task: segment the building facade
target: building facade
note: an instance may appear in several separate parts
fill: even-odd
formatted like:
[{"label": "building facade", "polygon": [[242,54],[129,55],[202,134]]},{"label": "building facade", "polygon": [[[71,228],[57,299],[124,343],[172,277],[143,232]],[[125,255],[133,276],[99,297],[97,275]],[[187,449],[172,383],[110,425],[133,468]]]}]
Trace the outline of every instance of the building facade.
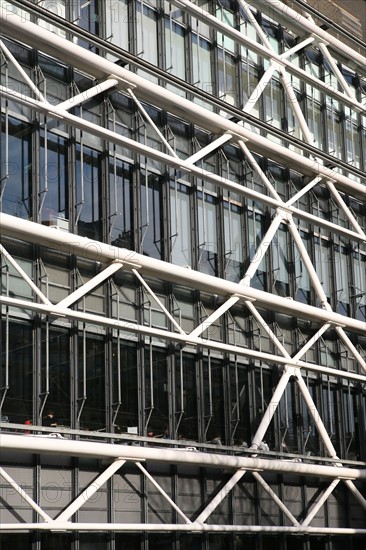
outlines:
[{"label": "building facade", "polygon": [[[366,490],[366,83],[365,44],[313,2],[268,0],[98,0],[0,1],[1,121],[1,375],[0,492],[1,541],[17,548],[86,550],[225,549],[333,550],[366,548]],[[349,20],[358,29],[355,13]]]}]

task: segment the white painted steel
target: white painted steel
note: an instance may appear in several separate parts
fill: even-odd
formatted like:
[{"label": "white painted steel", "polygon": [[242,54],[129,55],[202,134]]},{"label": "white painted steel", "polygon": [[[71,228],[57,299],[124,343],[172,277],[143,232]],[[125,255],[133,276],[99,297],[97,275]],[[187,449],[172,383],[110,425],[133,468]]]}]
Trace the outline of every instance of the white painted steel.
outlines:
[{"label": "white painted steel", "polygon": [[[366,70],[366,62],[365,57],[358,53],[354,49],[342,42],[340,40],[324,30],[313,22],[311,18],[302,15],[283,2],[278,0],[265,0],[265,4],[270,7],[274,14],[275,13],[282,14],[296,22],[296,26],[301,26],[303,29],[317,37],[322,41],[331,45],[335,50],[340,52],[350,60],[358,65],[361,69]],[[249,1],[249,4],[253,4],[257,8],[256,2]],[[188,0],[177,0],[180,2],[185,2]],[[172,0],[174,4],[176,0]]]},{"label": "white painted steel", "polygon": [[[48,246],[55,247],[64,251],[75,254],[88,259],[103,262],[118,260],[124,263],[127,268],[140,268],[142,273],[153,274],[159,278],[166,280],[174,280],[186,283],[190,286],[206,289],[222,295],[239,295],[243,300],[256,301],[258,305],[299,317],[311,318],[321,322],[329,322],[333,324],[363,333],[366,328],[366,323],[337,313],[298,302],[249,287],[181,267],[146,256],[127,249],[120,248],[73,234],[58,231],[39,224],[4,214],[0,214],[0,226],[2,234]],[[50,306],[38,304],[37,306],[51,312]],[[175,336],[179,339],[180,335]]]},{"label": "white painted steel", "polygon": [[118,80],[111,78],[109,78],[100,82],[91,88],[88,89],[57,105],[58,108],[64,110],[68,110],[79,105],[84,102],[89,100],[94,97],[118,85]]},{"label": "white painted steel", "polygon": [[294,526],[298,526],[301,524],[297,520],[284,504],[278,496],[263,478],[258,472],[252,471],[252,475],[263,488],[271,497],[281,510],[291,522]]},{"label": "white painted steel", "polygon": [[54,521],[57,523],[60,522],[68,521],[106,482],[125,464],[126,460],[117,458],[95,479],[89,484],[87,488],[83,490],[77,498],[64,510],[59,515]]},{"label": "white painted steel", "polygon": [[90,280],[83,284],[76,290],[68,296],[62,300],[54,307],[57,312],[58,308],[61,312],[62,311],[78,301],[87,294],[92,291],[108,279],[123,267],[123,263],[119,261],[114,261],[104,269]]},{"label": "white painted steel", "polygon": [[[172,0],[172,3],[179,6],[199,20],[207,24],[207,21],[214,28],[221,32],[243,46],[248,46],[251,50],[268,59],[272,59],[284,65],[289,72],[297,76],[302,80],[314,84],[329,95],[336,97],[341,101],[352,106],[363,112],[366,108],[359,102],[351,99],[348,95],[341,93],[329,88],[325,83],[314,77],[312,77],[305,71],[294,65],[279,54],[277,54],[271,50],[246,36],[244,34],[220,20],[206,11],[200,8],[187,0]],[[334,38],[314,24],[313,23],[311,34],[328,42],[327,37]],[[363,62],[358,64],[363,68],[365,65],[365,61],[362,56],[358,54],[357,59]],[[299,18],[299,14],[292,12],[297,15],[292,19],[297,22]],[[316,33],[317,29],[323,32],[320,36]],[[340,47],[345,45],[335,39]],[[284,6],[282,2],[274,0],[278,4]],[[353,59],[357,62],[355,58],[351,55],[348,59]],[[348,51],[352,51],[350,47]]]},{"label": "white painted steel", "polygon": [[33,291],[40,299],[44,304],[52,305],[51,303],[41,290],[37,287],[33,281],[21,267],[18,263],[8,252],[0,242],[0,254],[2,254],[6,260],[18,273],[27,283]]},{"label": "white painted steel", "polygon": [[42,454],[102,458],[112,459],[117,458],[134,462],[141,460],[170,464],[188,464],[210,468],[224,468],[236,470],[259,471],[289,473],[333,479],[337,478],[353,480],[366,480],[366,469],[333,466],[318,464],[309,464],[287,460],[240,456],[231,456],[214,452],[193,452],[189,450],[149,447],[142,447],[71,440],[59,438],[30,437],[13,434],[0,433],[0,446],[3,452],[7,450],[15,450],[19,452],[29,452]]},{"label": "white painted steel", "polygon": [[[294,162],[296,166],[308,170],[315,175],[321,174],[338,182],[362,196],[365,192],[364,186],[322,165],[272,141],[222,117],[139,76],[100,57],[95,54],[48,31],[43,29],[40,47],[56,57],[79,67],[98,78],[105,79],[111,75],[121,78],[121,89],[128,87],[137,88],[141,97],[158,105],[165,106],[179,116],[188,117],[210,130],[215,132],[219,129],[229,132],[245,140],[251,141],[253,148],[266,153],[270,157],[275,153],[280,154],[288,163]],[[0,19],[4,33],[7,29],[11,32],[15,32],[21,27],[24,39],[29,39],[33,45],[39,44],[39,30],[37,26],[14,15],[7,19],[0,11]],[[51,115],[57,112],[46,103],[45,109]],[[34,105],[41,109],[42,102],[35,101]]]},{"label": "white painted steel", "polygon": [[132,269],[132,271],[136,277],[144,287],[153,299],[165,314],[167,317],[171,322],[177,329],[181,334],[186,334],[185,332],[176,321],[159,298],[158,297],[153,291],[143,278],[136,269]]},{"label": "white painted steel", "polygon": [[[365,238],[358,233],[339,226],[310,214],[304,211],[285,204],[282,200],[277,200],[207,171],[199,168],[194,165],[178,159],[130,139],[83,119],[70,114],[68,112],[53,108],[47,104],[38,102],[30,98],[26,98],[18,93],[0,86],[0,91],[4,96],[14,100],[23,105],[39,110],[49,116],[67,121],[72,125],[82,130],[89,131],[93,134],[103,139],[107,139],[112,142],[122,144],[128,148],[141,154],[165,163],[178,169],[186,170],[199,177],[207,181],[252,199],[276,208],[280,207],[292,213],[301,219],[309,221],[318,226],[327,228],[336,233],[342,234],[356,240],[365,241]],[[262,178],[267,186],[266,179]],[[314,166],[319,164],[314,162]],[[320,162],[319,166],[323,166]]]},{"label": "white painted steel", "polygon": [[[15,66],[19,73],[22,77],[24,81],[34,93],[39,100],[43,102],[47,102],[47,100],[40,91],[29,76],[10,51],[6,46],[2,40],[0,40],[0,48],[11,63]],[[1,7],[0,10],[1,12]]]},{"label": "white painted steel", "polygon": [[206,507],[199,515],[196,519],[194,523],[204,523],[213,512],[221,503],[225,499],[228,494],[246,473],[246,470],[242,469],[238,469],[233,475],[224,486],[215,496]]},{"label": "white painted steel", "polygon": [[[0,466],[0,476],[2,476],[24,500],[26,502],[47,522],[52,522],[52,518],[45,512],[42,509],[20,486],[16,481],[14,481],[10,475]],[[0,531],[1,529],[1,523],[0,525]]]},{"label": "white painted steel", "polygon": [[297,526],[291,526],[237,525],[203,524],[194,523],[186,524],[117,523],[72,523],[68,522],[58,523],[53,522],[51,523],[21,523],[15,524],[5,523],[0,526],[0,531],[21,531],[34,530],[62,532],[87,531],[145,532],[188,532],[195,533],[206,532],[223,533],[227,532],[242,533],[262,533],[328,535],[366,535],[366,529],[360,528],[348,528]]},{"label": "white painted steel", "polygon": [[145,476],[155,487],[163,496],[176,511],[184,520],[187,524],[192,524],[191,520],[187,517],[177,505],[164,490],[156,481],[150,473],[143,467],[141,463],[137,462],[135,462],[136,465]]},{"label": "white painted steel", "polygon": [[336,488],[340,481],[339,479],[334,479],[326,489],[320,496],[318,500],[314,503],[305,519],[302,521],[301,526],[308,526],[320,509],[325,503],[328,498],[335,488]]},{"label": "white painted steel", "polygon": [[286,388],[290,378],[294,373],[292,369],[286,367],[281,377],[265,410],[262,418],[255,434],[252,440],[250,449],[257,449],[263,440],[268,428],[271,421],[279,405],[282,396]]},{"label": "white painted steel", "polygon": [[154,336],[160,339],[172,342],[178,342],[184,345],[187,344],[198,345],[204,348],[214,350],[221,354],[225,352],[281,365],[289,365],[298,368],[303,368],[315,372],[319,372],[346,379],[355,380],[365,383],[366,377],[352,372],[329,368],[324,366],[288,358],[264,352],[213,341],[203,338],[190,338],[189,335],[184,335],[147,326],[126,322],[73,310],[65,309],[61,312],[56,310],[54,306],[50,307],[32,302],[0,296],[0,303],[27,310],[42,312],[52,316],[67,318],[77,320],[82,322],[100,325],[138,334],[143,334],[150,337]]}]

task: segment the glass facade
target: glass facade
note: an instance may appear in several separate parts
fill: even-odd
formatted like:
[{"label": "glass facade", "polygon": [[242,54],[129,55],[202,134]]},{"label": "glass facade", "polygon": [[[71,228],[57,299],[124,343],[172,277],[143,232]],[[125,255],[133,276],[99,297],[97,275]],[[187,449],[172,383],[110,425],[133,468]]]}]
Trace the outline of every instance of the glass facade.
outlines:
[{"label": "glass facade", "polygon": [[[365,127],[366,79],[363,68],[314,40],[297,47],[308,35],[278,13],[259,4],[224,0],[186,2],[157,0],[17,1],[0,2],[3,18],[14,15],[51,33],[56,37],[116,67],[117,85],[90,94],[103,80],[100,70],[67,52],[5,30],[0,45],[1,85],[1,213],[63,233],[89,239],[83,253],[25,235],[1,234],[1,430],[19,432],[27,419],[40,428],[48,411],[54,411],[58,430],[79,441],[98,431],[108,441],[146,446],[147,437],[167,439],[172,447],[185,444],[208,453],[216,452],[218,440],[224,453],[235,456],[252,445],[257,452],[265,440],[273,459],[319,463],[335,456],[345,465],[364,471],[366,464],[366,293]],[[342,535],[235,533],[150,533],[145,532],[59,533],[36,531],[32,534],[5,533],[1,540],[26,548],[175,549],[268,548],[337,550],[342,543]],[[78,522],[177,523],[177,514],[132,463],[110,481],[78,513]],[[20,459],[5,453],[3,466],[18,476],[33,498],[42,494],[44,510],[53,518],[100,472],[98,460],[25,456]],[[207,524],[281,526],[292,525],[259,482],[252,476],[242,478],[209,518]],[[189,518],[199,514],[198,507],[219,490],[228,477],[226,470],[153,464],[148,469]],[[365,529],[365,504],[340,483],[317,513],[313,525],[334,528]],[[301,524],[319,494],[316,479],[297,475],[267,473],[265,480]],[[130,250],[126,267],[93,284],[108,263],[105,256],[96,261],[98,244]],[[298,360],[309,395],[303,393],[294,372],[274,408],[263,438],[256,440],[284,371]],[[225,283],[247,285],[266,296],[263,300],[237,298],[234,291],[187,280],[191,272]],[[35,512],[23,510],[21,498],[4,485],[2,497],[16,511],[3,521],[35,521]],[[158,276],[151,267],[139,272],[138,255],[186,270],[187,276]],[[119,76],[120,68],[145,81],[145,94]],[[65,303],[71,315],[38,309],[33,305]],[[363,549],[365,535],[357,533],[346,540],[351,550]],[[312,315],[315,309],[344,316],[332,318]],[[321,437],[312,405],[329,438]],[[226,125],[238,123],[235,139]],[[240,132],[249,132],[256,146],[245,140]],[[212,144],[226,133],[231,135],[219,145]],[[178,333],[188,336],[186,342],[173,339]],[[69,99],[68,117],[60,111]],[[61,106],[56,114],[46,106]],[[278,59],[288,71],[284,78]],[[160,86],[161,100],[153,93]],[[364,494],[365,482],[356,486]],[[220,116],[223,128],[215,127]]]}]

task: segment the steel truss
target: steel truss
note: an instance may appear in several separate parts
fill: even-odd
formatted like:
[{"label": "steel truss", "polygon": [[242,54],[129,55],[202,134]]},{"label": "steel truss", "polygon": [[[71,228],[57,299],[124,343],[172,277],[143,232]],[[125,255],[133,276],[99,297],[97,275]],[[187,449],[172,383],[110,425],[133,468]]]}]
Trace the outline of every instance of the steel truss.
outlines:
[{"label": "steel truss", "polygon": [[[344,483],[362,508],[366,511],[366,500],[356,483],[365,482],[366,469],[358,467],[350,468],[342,465],[302,375],[303,369],[366,383],[366,362],[345,331],[365,332],[366,324],[332,311],[294,219],[302,219],[358,242],[366,242],[365,232],[344,200],[342,192],[365,199],[365,185],[324,164],[321,153],[310,158],[253,131],[245,121],[245,113],[249,113],[277,70],[301,130],[304,142],[312,145],[313,138],[298,103],[288,75],[294,74],[359,112],[365,112],[365,106],[356,98],[337,67],[337,50],[342,56],[349,54],[349,49],[306,17],[303,27],[308,33],[294,49],[279,56],[274,52],[263,29],[256,22],[247,3],[240,0],[240,5],[255,28],[262,43],[257,43],[185,0],[172,1],[198,19],[210,22],[218,30],[268,59],[270,64],[243,111],[243,120],[236,123],[195,104],[54,34],[42,29],[42,37],[37,26],[18,17],[1,12],[2,32],[11,37],[21,34],[24,41],[98,79],[98,83],[89,90],[55,106],[50,104],[1,41],[0,47],[6,59],[16,67],[37,99],[2,86],[2,95],[53,119],[59,120],[116,144],[120,144],[138,153],[270,206],[274,211],[272,222],[242,280],[237,284],[163,262],[132,252],[2,214],[0,218],[2,235],[43,245],[103,263],[104,268],[98,275],[56,304],[52,304],[2,245],[0,251],[5,262],[11,265],[33,290],[34,300],[20,300],[4,295],[0,299],[3,305],[70,321],[76,320],[175,342],[248,357],[281,365],[282,375],[251,443],[251,455],[247,457],[230,457],[223,454],[161,450],[143,447],[120,447],[105,444],[0,434],[1,449],[105,458],[112,463],[54,519],[50,517],[2,467],[0,474],[40,517],[37,523],[2,524],[3,530],[85,530],[204,531],[366,534],[366,529],[311,527],[311,521],[339,483]],[[90,497],[127,463],[132,462],[174,509],[178,518],[175,524],[83,524],[71,521],[73,516]],[[329,456],[336,460],[333,466],[257,458],[258,450],[290,379],[295,380]],[[174,330],[163,330],[72,310],[74,305],[121,269],[131,272],[174,326]],[[285,224],[305,266],[321,307],[317,308],[253,289],[250,285],[261,260],[268,250],[281,224]],[[163,153],[68,113],[70,108],[115,87],[132,98],[146,122],[152,125],[167,150]],[[230,472],[229,479],[195,517],[190,518],[157,482],[144,465],[146,461],[161,463],[197,465],[208,468],[224,468]],[[227,495],[249,471],[279,507],[290,524],[276,527],[233,525],[213,525],[205,523]],[[225,302],[188,335],[146,283],[147,275],[217,293],[225,298]],[[277,352],[272,354],[212,341],[202,337],[202,333],[240,300],[275,344]],[[144,110],[142,99],[196,123],[218,136],[211,144],[184,160],[179,157]],[[264,184],[267,196],[195,166],[197,162],[227,142],[236,143],[245,154],[248,162]],[[315,476],[328,480],[329,484],[309,510],[303,511],[302,519],[296,518],[264,478],[270,472]],[[319,329],[292,358],[259,312],[259,308],[278,311],[294,317],[316,320]],[[335,329],[338,336],[360,367],[361,374],[315,365],[301,358],[329,329]],[[283,201],[254,158],[252,151],[292,166],[311,177],[311,182],[287,202]],[[301,196],[309,192],[320,180],[325,184],[348,220],[351,230],[311,215],[294,206]],[[343,91],[329,90],[323,82],[307,74],[291,62],[291,55],[311,43],[316,43],[327,59]],[[268,3],[279,10],[286,10],[286,16],[298,26],[299,16],[277,1]],[[364,70],[365,60],[353,51],[353,62]]]}]

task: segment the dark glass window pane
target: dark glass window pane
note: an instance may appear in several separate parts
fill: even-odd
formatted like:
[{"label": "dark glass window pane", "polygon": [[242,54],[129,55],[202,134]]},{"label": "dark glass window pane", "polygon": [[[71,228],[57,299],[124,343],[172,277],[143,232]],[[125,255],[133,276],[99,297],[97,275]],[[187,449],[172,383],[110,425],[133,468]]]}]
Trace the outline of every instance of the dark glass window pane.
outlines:
[{"label": "dark glass window pane", "polygon": [[47,151],[45,151],[45,139],[44,134],[41,135],[40,164],[40,188],[42,209],[41,212],[41,222],[50,225],[55,225],[63,229],[68,229],[69,209],[69,203],[67,177],[67,144],[65,139],[52,133],[48,133],[47,138]]},{"label": "dark glass window pane", "polygon": [[105,412],[105,364],[104,341],[95,335],[87,335],[84,342],[83,337],[79,337],[79,352],[78,375],[79,379],[78,390],[79,411],[81,406],[83,407],[80,419],[80,428],[95,430],[105,428],[105,421],[106,417]]},{"label": "dark glass window pane", "polygon": [[111,241],[113,245],[129,249],[133,249],[132,212],[132,171],[131,166],[117,159],[111,159],[109,171],[110,173],[109,179],[110,185],[110,227]]},{"label": "dark glass window pane", "polygon": [[141,202],[142,206],[141,213],[141,234],[142,250],[143,254],[159,259],[163,259],[163,221],[161,185],[161,181],[157,176],[153,175],[148,176],[148,183],[146,188],[145,183],[145,175],[142,173],[141,182]]},{"label": "dark glass window pane", "polygon": [[32,171],[31,156],[31,130],[29,125],[9,116],[8,123],[8,143],[6,139],[6,128],[5,117],[2,117],[1,134],[1,191],[3,191],[2,204],[2,211],[22,218],[28,219],[32,219],[31,180]]},{"label": "dark glass window pane", "polygon": [[85,236],[97,240],[102,240],[102,235],[101,204],[102,198],[100,170],[100,156],[98,152],[87,147],[82,148],[78,147],[76,157],[76,173],[77,195],[77,205],[76,205],[79,235]]},{"label": "dark glass window pane", "polygon": [[[9,422],[22,423],[32,416],[33,375],[32,373],[33,365],[33,355],[32,346],[33,342],[32,327],[30,323],[16,322],[11,322],[9,325],[9,387],[6,393],[4,405],[2,411],[2,416],[8,416]],[[6,350],[4,345],[6,340],[6,325],[3,320],[2,327],[2,357],[1,380],[1,388],[5,387]]]}]

